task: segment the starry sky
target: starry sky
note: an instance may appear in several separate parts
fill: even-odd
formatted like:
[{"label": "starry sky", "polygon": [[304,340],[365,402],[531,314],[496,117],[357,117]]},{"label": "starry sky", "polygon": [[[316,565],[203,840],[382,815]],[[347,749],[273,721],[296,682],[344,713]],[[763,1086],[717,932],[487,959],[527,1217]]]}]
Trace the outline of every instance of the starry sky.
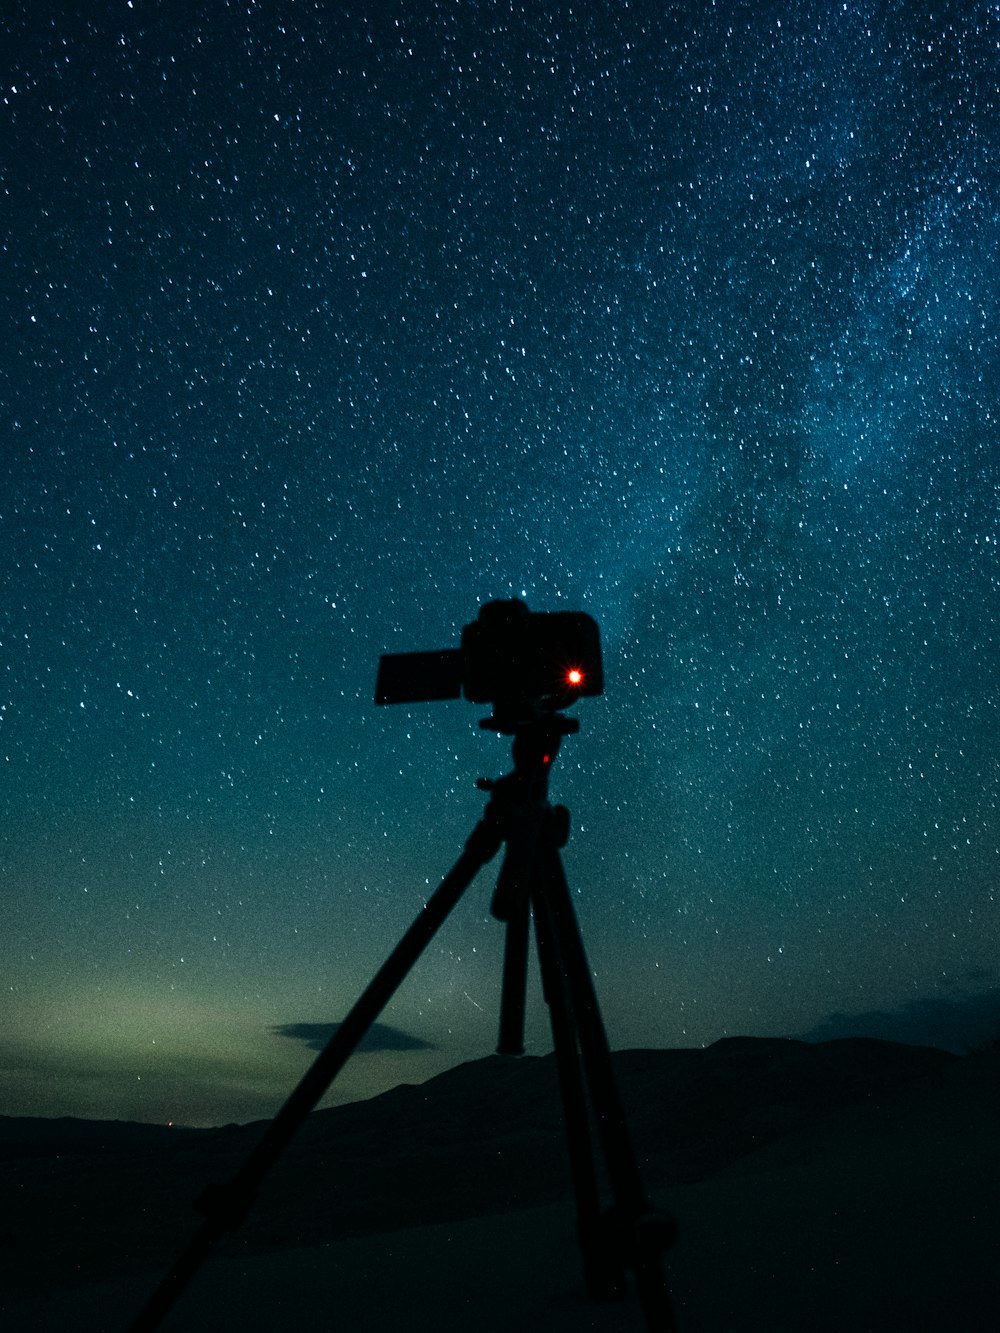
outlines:
[{"label": "starry sky", "polygon": [[[223,1124],[272,1114],[455,858],[484,805],[474,779],[509,769],[509,741],[477,728],[484,710],[464,701],[376,709],[372,693],[380,653],[453,646],[487,600],[522,595],[534,610],[585,609],[602,625],[607,693],[576,705],[582,731],[563,744],[551,790],[574,814],[565,860],[613,1046],[699,1046],[725,1035],[885,1035],[964,1048],[998,1030],[1000,607],[1000,7],[990,2],[548,3],[509,0],[178,4],[99,0],[82,15],[46,2],[5,14],[0,149],[0,405],[0,1112]],[[329,1097],[353,1099],[493,1051],[504,931],[490,917],[493,870],[478,878]],[[532,982],[528,1050],[548,1050],[546,1017]]]}]

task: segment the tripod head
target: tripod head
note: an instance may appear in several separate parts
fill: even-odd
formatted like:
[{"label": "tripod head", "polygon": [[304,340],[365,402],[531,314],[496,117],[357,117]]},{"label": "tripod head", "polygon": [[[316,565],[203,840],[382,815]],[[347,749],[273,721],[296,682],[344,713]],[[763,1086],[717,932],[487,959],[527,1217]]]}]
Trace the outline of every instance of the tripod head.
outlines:
[{"label": "tripod head", "polygon": [[480,719],[478,724],[480,728],[515,737],[515,749],[518,737],[533,735],[552,737],[554,746],[558,749],[558,741],[561,737],[578,733],[580,724],[576,717],[566,717],[554,710],[541,706],[538,701],[520,701],[514,705],[496,702],[491,716]]}]

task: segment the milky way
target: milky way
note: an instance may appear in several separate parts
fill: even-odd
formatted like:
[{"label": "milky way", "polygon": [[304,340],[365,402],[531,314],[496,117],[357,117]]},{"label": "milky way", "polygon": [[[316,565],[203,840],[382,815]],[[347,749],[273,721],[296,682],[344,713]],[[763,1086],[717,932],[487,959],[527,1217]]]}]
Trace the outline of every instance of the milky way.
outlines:
[{"label": "milky way", "polygon": [[[486,600],[521,595],[535,608],[589,610],[604,629],[607,694],[578,704],[582,732],[563,746],[552,789],[574,812],[566,862],[614,1045],[696,1045],[729,1035],[870,1030],[954,1044],[983,1039],[997,1024],[999,410],[1000,11],[991,4],[630,5],[408,4],[388,7],[229,3],[193,20],[139,2],[101,5],[87,18],[9,17],[3,94],[2,339],[0,826],[1,1111],[217,1122],[272,1113],[311,1055],[293,1035],[337,1022],[451,862],[482,807],[473,779],[508,767],[507,743],[479,730],[466,702],[375,710],[371,699],[379,653],[452,646]],[[335,1096],[356,1096],[493,1049],[502,933],[489,916],[489,876],[467,898],[387,1013],[386,1038],[349,1068]],[[546,1050],[545,1014],[533,999],[531,1050]]]}]

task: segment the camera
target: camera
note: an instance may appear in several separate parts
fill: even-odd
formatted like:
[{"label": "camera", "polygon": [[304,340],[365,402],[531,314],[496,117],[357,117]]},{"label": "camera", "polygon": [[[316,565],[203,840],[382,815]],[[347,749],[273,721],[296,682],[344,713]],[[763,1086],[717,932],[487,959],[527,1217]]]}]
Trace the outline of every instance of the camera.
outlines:
[{"label": "camera", "polygon": [[495,704],[499,709],[564,709],[580,697],[603,694],[603,672],[599,630],[595,619],[583,612],[531,612],[522,600],[491,601],[481,608],[478,618],[462,630],[460,649],[384,655],[380,658],[375,697],[376,704],[409,703],[464,697],[471,702]]}]

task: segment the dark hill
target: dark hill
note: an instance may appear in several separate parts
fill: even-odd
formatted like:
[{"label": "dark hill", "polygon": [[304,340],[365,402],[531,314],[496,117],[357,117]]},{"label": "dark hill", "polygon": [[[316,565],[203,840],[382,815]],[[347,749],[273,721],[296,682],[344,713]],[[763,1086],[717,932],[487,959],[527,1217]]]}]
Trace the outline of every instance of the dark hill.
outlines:
[{"label": "dark hill", "polygon": [[[400,1086],[378,1098],[313,1114],[263,1187],[255,1210],[242,1230],[227,1242],[230,1252],[269,1251],[361,1234],[523,1209],[568,1197],[569,1184],[554,1063],[552,1056],[511,1060],[493,1057],[459,1066],[419,1086]],[[767,1039],[727,1039],[704,1050],[639,1050],[616,1053],[615,1066],[647,1183],[666,1207],[672,1188],[748,1164],[775,1145],[826,1141],[857,1113],[891,1119],[909,1107],[963,1095],[970,1103],[996,1096],[996,1082],[968,1076],[974,1058],[868,1039],[849,1039],[819,1044]],[[72,1120],[0,1119],[0,1153],[13,1204],[0,1224],[2,1288],[8,1299],[57,1284],[86,1282],[141,1267],[154,1274],[189,1239],[199,1220],[190,1205],[208,1182],[225,1180],[256,1142],[262,1123],[205,1130]]]}]

